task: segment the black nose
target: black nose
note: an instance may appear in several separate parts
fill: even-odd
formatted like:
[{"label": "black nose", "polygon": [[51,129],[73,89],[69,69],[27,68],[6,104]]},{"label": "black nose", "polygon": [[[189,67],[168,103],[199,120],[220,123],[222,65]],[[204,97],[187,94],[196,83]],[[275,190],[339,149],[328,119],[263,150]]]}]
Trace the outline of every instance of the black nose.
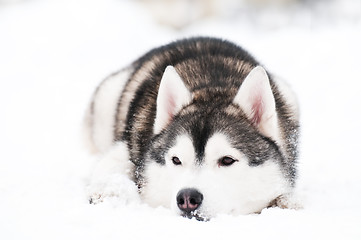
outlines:
[{"label": "black nose", "polygon": [[178,207],[181,210],[186,213],[189,213],[197,209],[201,204],[203,200],[203,196],[200,192],[195,189],[191,188],[186,188],[188,189],[183,189],[179,191],[176,198]]}]

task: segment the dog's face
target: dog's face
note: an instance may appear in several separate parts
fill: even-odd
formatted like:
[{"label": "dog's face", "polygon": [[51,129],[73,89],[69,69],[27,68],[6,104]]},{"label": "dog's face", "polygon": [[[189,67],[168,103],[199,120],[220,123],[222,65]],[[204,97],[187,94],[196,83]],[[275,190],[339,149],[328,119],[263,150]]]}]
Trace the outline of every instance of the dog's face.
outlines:
[{"label": "dog's face", "polygon": [[[142,190],[143,199],[151,205],[169,207],[181,215],[189,217],[194,216],[198,219],[206,219],[219,213],[234,214],[245,214],[259,212],[264,208],[268,206],[270,202],[286,191],[287,183],[283,176],[280,164],[282,157],[276,145],[269,139],[261,136],[247,121],[236,121],[235,117],[225,115],[224,110],[208,116],[208,122],[203,118],[193,122],[194,116],[185,116],[171,124],[167,130],[155,138],[148,154],[146,167],[144,171],[145,184]],[[219,126],[220,121],[226,127]]]},{"label": "dog's face", "polygon": [[267,76],[263,69],[255,68],[243,82],[233,101],[216,106],[206,101],[197,101],[183,84],[173,68],[166,70],[161,83],[157,101],[157,115],[155,120],[154,131],[155,135],[146,155],[146,162],[143,174],[144,184],[141,189],[143,200],[153,206],[163,206],[171,208],[182,216],[193,217],[203,220],[218,214],[245,214],[259,212],[266,207],[276,198],[287,191],[289,185],[282,171],[282,164],[284,160],[282,153],[276,142],[280,141],[274,100]]}]

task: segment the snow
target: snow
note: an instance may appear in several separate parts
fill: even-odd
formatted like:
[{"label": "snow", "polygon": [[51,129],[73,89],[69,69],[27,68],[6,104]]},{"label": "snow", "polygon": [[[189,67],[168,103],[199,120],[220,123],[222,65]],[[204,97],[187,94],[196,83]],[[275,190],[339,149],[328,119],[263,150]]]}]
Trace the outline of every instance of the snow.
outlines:
[{"label": "snow", "polygon": [[[84,1],[29,0],[25,1],[0,1],[0,145],[0,239],[182,239],[220,239],[233,238],[274,239],[361,239],[361,175],[360,142],[361,102],[360,90],[361,70],[359,57],[361,53],[361,6],[358,0],[335,0],[326,5],[324,0],[310,9],[299,7],[293,12],[280,13],[270,11],[255,19],[245,16],[225,18],[218,16],[200,21],[180,31],[156,24],[147,10],[137,1],[124,0]],[[174,216],[170,210],[162,208],[153,209],[140,202],[134,196],[134,202],[111,198],[100,204],[90,205],[86,196],[86,186],[91,169],[97,158],[89,155],[83,147],[80,135],[81,121],[91,95],[97,84],[106,76],[124,66],[151,48],[181,37],[195,35],[210,35],[229,39],[246,48],[270,70],[285,78],[297,94],[301,106],[302,135],[300,148],[298,194],[304,208],[300,210],[265,209],[260,215],[233,216],[221,215],[206,223]]]}]

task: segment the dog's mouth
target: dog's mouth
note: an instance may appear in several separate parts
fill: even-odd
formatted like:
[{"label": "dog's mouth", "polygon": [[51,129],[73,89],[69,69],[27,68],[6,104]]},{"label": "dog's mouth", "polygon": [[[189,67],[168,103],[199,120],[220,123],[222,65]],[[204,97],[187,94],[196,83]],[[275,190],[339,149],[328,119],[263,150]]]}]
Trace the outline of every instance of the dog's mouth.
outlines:
[{"label": "dog's mouth", "polygon": [[193,218],[199,221],[209,221],[210,219],[210,217],[203,213],[197,210],[187,213],[183,213],[180,215],[189,219],[193,219]]}]

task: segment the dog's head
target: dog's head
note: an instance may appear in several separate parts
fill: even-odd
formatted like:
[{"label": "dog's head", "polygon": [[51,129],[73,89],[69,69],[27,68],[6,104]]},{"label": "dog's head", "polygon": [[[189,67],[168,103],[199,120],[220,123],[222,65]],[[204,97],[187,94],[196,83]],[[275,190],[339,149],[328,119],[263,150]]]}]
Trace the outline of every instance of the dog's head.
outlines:
[{"label": "dog's head", "polygon": [[232,214],[245,214],[259,212],[270,204],[275,198],[288,191],[289,185],[283,166],[285,162],[281,147],[281,136],[278,123],[275,101],[266,72],[260,67],[254,68],[243,81],[241,87],[234,92],[219,88],[195,91],[189,91],[174,68],[169,66],[164,73],[158,93],[156,117],[154,127],[155,135],[146,154],[146,162],[143,174],[144,184],[141,190],[143,199],[151,205],[170,207],[183,216],[192,217],[203,220],[221,213]]}]

